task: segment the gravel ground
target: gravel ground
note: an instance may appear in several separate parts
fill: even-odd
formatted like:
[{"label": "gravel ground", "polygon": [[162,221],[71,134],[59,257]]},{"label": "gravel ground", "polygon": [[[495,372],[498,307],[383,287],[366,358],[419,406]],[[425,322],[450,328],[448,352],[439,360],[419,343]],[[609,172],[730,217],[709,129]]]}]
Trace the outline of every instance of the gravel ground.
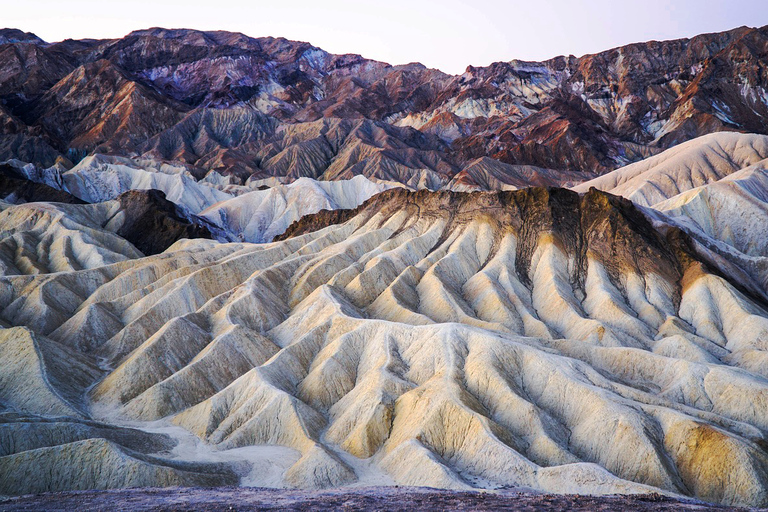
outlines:
[{"label": "gravel ground", "polygon": [[83,491],[39,494],[13,498],[0,502],[0,511],[136,511],[152,510],[163,511],[227,511],[273,510],[288,511],[362,510],[368,511],[411,512],[418,510],[462,511],[646,511],[727,510],[723,508],[694,501],[681,501],[659,495],[604,496],[599,497],[576,495],[550,495],[516,492],[463,492],[421,488],[405,488],[381,487],[319,491],[284,490],[234,487],[208,489],[198,488],[132,489],[101,491]]}]

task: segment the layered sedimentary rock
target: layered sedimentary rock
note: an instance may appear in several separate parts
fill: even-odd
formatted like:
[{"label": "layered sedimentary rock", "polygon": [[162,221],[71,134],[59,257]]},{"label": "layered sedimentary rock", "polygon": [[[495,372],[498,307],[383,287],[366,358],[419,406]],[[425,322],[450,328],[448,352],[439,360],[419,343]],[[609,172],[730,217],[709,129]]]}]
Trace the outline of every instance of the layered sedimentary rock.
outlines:
[{"label": "layered sedimentary rock", "polygon": [[73,271],[100,266],[162,252],[178,240],[184,238],[212,238],[208,228],[193,224],[181,215],[176,206],[166,200],[161,191],[129,191],[112,201],[95,204],[75,204],[36,202],[14,205],[0,201],[0,266],[3,274],[28,274]]},{"label": "layered sedimentary rock", "polygon": [[[75,161],[96,151],[175,160],[246,179],[249,175],[319,176],[336,156],[347,162],[349,155],[335,155],[332,138],[292,146],[289,159],[268,160],[286,149],[282,133],[317,131],[316,123],[366,122],[396,138],[395,145],[374,146],[386,173],[407,185],[410,177],[392,170],[391,166],[428,170],[448,179],[477,158],[490,157],[508,164],[561,171],[600,173],[634,162],[697,136],[722,131],[768,133],[767,52],[767,28],[742,28],[673,41],[638,43],[582,57],[562,56],[542,62],[508,61],[468,69],[456,77],[416,64],[395,66],[354,55],[333,55],[307,43],[271,38],[253,38],[237,33],[155,29],[136,31],[119,40],[71,40],[49,44],[33,35],[7,29],[0,38],[0,159],[14,158],[49,167],[59,155]],[[371,176],[381,171],[365,166],[349,166],[341,172]],[[417,139],[414,130],[423,138],[418,147],[402,148]]]},{"label": "layered sedimentary rock", "polygon": [[89,203],[96,203],[114,199],[123,193],[133,190],[158,190],[163,192],[166,198],[190,213],[194,214],[218,202],[231,198],[231,195],[205,182],[199,182],[186,166],[180,163],[170,164],[151,161],[149,162],[122,157],[95,155],[82,160],[74,167],[61,174],[55,181],[61,182],[61,188]]},{"label": "layered sedimentary rock", "polygon": [[26,176],[17,169],[7,164],[0,164],[0,200],[9,203],[13,203],[38,202],[43,201],[81,204],[85,202],[65,191],[50,186],[44,183],[37,183],[28,179]]},{"label": "layered sedimentary rock", "polygon": [[624,167],[618,170],[574,186],[576,192],[585,192],[592,187],[626,197],[638,205],[653,206],[683,192],[715,182],[749,166],[760,163],[768,157],[768,136],[756,134],[718,133],[708,135],[689,141],[655,156]]},{"label": "layered sedimentary rock", "polygon": [[488,157],[482,157],[470,163],[459,172],[452,179],[444,188],[450,190],[461,192],[505,190],[513,190],[535,186],[561,186],[565,187],[583,182],[595,176],[591,173],[560,171],[555,171],[527,165],[510,165]]},{"label": "layered sedimentary rock", "polygon": [[[146,433],[138,430],[114,427],[101,423],[69,417],[51,419],[12,412],[0,412],[0,470],[4,476],[0,480],[0,495],[17,495],[56,491],[95,489],[106,489],[118,487],[179,486],[201,486],[230,485],[238,481],[238,473],[223,465],[201,463],[195,464],[183,463],[145,454],[148,452],[170,452],[176,443],[168,436]],[[41,468],[56,468],[44,477],[40,476]]]},{"label": "layered sedimentary rock", "polygon": [[49,44],[21,31],[0,30],[0,254],[0,495],[87,488],[231,484],[320,488],[348,485],[423,485],[441,488],[523,488],[563,493],[669,493],[731,505],[768,506],[768,273],[767,246],[766,29],[741,29],[684,40],[638,44],[580,58],[561,57],[542,63],[510,61],[452,76],[415,64],[392,66],[352,55],[334,56],[306,43],[220,32],[150,29],[109,41],[83,40]]},{"label": "layered sedimentary rock", "polygon": [[[280,477],[283,485],[313,488],[350,484],[374,472],[393,484],[453,488],[521,486],[555,492],[594,493],[669,492],[729,504],[768,504],[764,354],[768,320],[765,304],[701,257],[693,241],[676,227],[654,224],[629,201],[594,190],[582,196],[563,189],[536,188],[509,192],[461,194],[388,190],[353,211],[320,213],[297,222],[280,242],[258,245],[182,240],[160,255],[76,271],[0,278],[2,322],[23,327],[1,330],[1,335],[34,338],[45,362],[38,375],[55,375],[63,360],[82,359],[81,379],[65,383],[48,378],[49,388],[82,414],[119,424],[160,421],[182,427],[224,454],[257,445],[280,445],[299,454]],[[51,414],[24,407],[22,391],[11,385],[4,406],[30,414]],[[118,475],[109,485],[125,485]]]},{"label": "layered sedimentary rock", "polygon": [[709,258],[728,268],[731,277],[765,298],[768,287],[768,262],[764,239],[768,229],[766,213],[766,169],[768,165],[768,137],[754,134],[719,133],[701,137],[668,150],[661,154],[575,186],[574,190],[583,193],[593,187],[626,197],[642,207],[660,222],[675,224],[695,238],[701,251],[709,254]]},{"label": "layered sedimentary rock", "polygon": [[231,199],[219,202],[200,212],[198,216],[208,222],[219,238],[228,241],[244,241],[257,243],[270,242],[275,236],[280,235],[294,222],[309,214],[324,210],[353,209],[374,195],[394,186],[390,184],[375,183],[362,176],[357,176],[350,180],[328,181],[318,181],[308,178],[301,178],[287,185],[278,185],[261,190],[250,191]]},{"label": "layered sedimentary rock", "polygon": [[116,234],[130,242],[145,255],[161,253],[180,239],[198,239],[213,238],[210,230],[205,226],[191,222],[175,204],[167,200],[162,192],[151,189],[147,191],[130,191],[120,195],[116,200],[117,205],[111,209],[109,219],[104,226],[108,229],[114,229]]},{"label": "layered sedimentary rock", "polygon": [[2,167],[9,178],[0,178],[0,194],[5,194],[5,201],[14,203],[32,201],[103,203],[119,200],[123,213],[119,216],[131,224],[121,227],[117,233],[130,241],[146,254],[161,252],[179,238],[210,238],[212,234],[221,241],[269,242],[302,216],[326,209],[347,209],[356,207],[375,194],[395,186],[404,187],[398,182],[372,181],[359,174],[348,180],[319,181],[311,178],[301,178],[284,184],[277,178],[248,181],[246,185],[235,185],[232,178],[213,171],[203,176],[192,174],[195,169],[178,162],[173,164],[141,159],[101,155],[94,155],[84,159],[71,169],[55,166],[45,169],[15,161],[16,168],[7,165]]}]

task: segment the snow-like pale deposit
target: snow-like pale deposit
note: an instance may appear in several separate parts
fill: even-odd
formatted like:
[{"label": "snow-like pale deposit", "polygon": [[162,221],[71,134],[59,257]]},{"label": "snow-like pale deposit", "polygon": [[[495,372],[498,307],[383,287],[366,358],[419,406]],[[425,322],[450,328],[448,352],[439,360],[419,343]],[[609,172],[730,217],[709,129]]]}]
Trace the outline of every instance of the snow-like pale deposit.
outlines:
[{"label": "snow-like pale deposit", "polygon": [[317,181],[310,178],[301,178],[287,185],[275,184],[272,188],[252,191],[231,199],[220,202],[200,212],[199,216],[206,219],[219,229],[223,238],[232,241],[244,241],[258,243],[271,241],[275,236],[283,233],[291,223],[308,214],[315,213],[323,209],[350,209],[356,207],[372,196],[393,187],[393,185],[373,182],[363,176],[357,176],[351,180],[327,181]]},{"label": "snow-like pale deposit", "polygon": [[186,171],[180,168],[162,165],[158,168],[140,168],[133,160],[119,157],[108,157],[101,155],[94,155],[85,158],[76,166],[62,175],[65,190],[87,202],[94,203],[110,200],[129,190],[159,190],[165,193],[166,198],[192,213],[196,213],[220,201],[231,199],[231,195],[221,191],[205,182],[198,182]]},{"label": "snow-like pale deposit", "polygon": [[[76,471],[68,483],[32,469],[65,465],[77,457],[91,465],[129,459],[139,480],[129,480],[117,469],[98,479],[98,486],[169,485],[206,478],[217,481],[209,466],[195,468],[194,477],[179,476],[179,463],[214,461],[233,464],[244,484],[317,488],[370,483],[378,473],[384,482],[455,489],[521,487],[550,492],[611,494],[657,492],[691,495],[726,504],[761,505],[768,504],[768,457],[762,447],[768,427],[767,312],[724,280],[692,266],[680,283],[628,268],[617,283],[594,255],[587,255],[584,290],[575,288],[568,274],[575,256],[549,236],[542,236],[531,250],[526,284],[515,269],[522,241],[480,217],[446,231],[448,219],[404,209],[393,214],[358,215],[350,221],[278,243],[256,245],[182,240],[160,255],[95,268],[35,276],[0,277],[1,321],[18,328],[0,330],[0,346],[24,347],[30,361],[43,358],[44,365],[1,358],[4,376],[19,366],[36,370],[13,376],[29,385],[1,384],[3,407],[41,416],[68,404],[70,412],[167,434],[169,422],[197,436],[205,445],[186,439],[171,453],[122,459],[125,449],[93,441],[0,457],[0,467],[22,464],[41,486],[82,488],[94,480]],[[52,378],[73,359],[73,354],[82,361],[77,385]]]},{"label": "snow-like pale deposit", "polygon": [[713,183],[689,190],[654,205],[654,209],[662,212],[679,223],[703,235],[728,244],[744,254],[755,257],[763,257],[768,255],[768,158]]},{"label": "snow-like pale deposit", "polygon": [[[66,172],[57,167],[41,170],[30,164],[12,162],[28,178],[68,192],[89,203],[107,202],[130,190],[160,190],[185,212],[199,216],[211,223],[210,227],[216,236],[223,241],[267,242],[285,231],[290,224],[303,216],[324,209],[348,209],[356,207],[372,196],[390,188],[404,186],[397,182],[376,179],[371,180],[359,174],[348,180],[320,181],[309,178],[290,179],[277,177],[263,180],[249,180],[245,186],[232,184],[231,179],[214,171],[209,172],[204,179],[196,180],[185,167],[143,159],[134,159],[96,154],[83,159],[77,166]],[[425,170],[425,174],[415,174],[410,180],[414,188],[437,187],[430,178],[429,171]],[[269,190],[257,190],[263,185],[269,186]]]},{"label": "snow-like pale deposit", "polygon": [[681,144],[657,155],[619,169],[573,187],[576,192],[586,192],[591,187],[625,197],[642,206],[651,206],[686,191],[721,179],[735,172],[768,158],[768,136],[764,135],[729,132],[720,132],[703,136]]}]

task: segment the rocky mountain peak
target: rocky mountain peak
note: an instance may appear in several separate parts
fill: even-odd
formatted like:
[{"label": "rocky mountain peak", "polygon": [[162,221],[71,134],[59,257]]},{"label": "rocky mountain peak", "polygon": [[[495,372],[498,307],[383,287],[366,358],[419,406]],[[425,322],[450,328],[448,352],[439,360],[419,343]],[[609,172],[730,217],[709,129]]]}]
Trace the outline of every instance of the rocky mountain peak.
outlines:
[{"label": "rocky mountain peak", "polygon": [[21,30],[12,28],[0,28],[0,44],[26,43],[38,45],[45,45],[47,43],[36,35],[30,32],[25,32]]}]

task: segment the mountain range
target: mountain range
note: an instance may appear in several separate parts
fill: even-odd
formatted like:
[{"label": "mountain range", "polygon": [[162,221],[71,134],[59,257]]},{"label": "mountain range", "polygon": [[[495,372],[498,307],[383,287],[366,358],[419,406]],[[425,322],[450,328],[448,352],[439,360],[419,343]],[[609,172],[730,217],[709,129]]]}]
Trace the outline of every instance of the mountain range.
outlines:
[{"label": "mountain range", "polygon": [[182,161],[203,171],[215,170],[239,178],[280,176],[337,179],[358,175],[407,182],[416,174],[425,175],[428,188],[445,183],[476,159],[487,157],[508,164],[599,174],[650,156],[679,143],[718,130],[768,134],[768,65],[768,28],[745,28],[671,41],[635,44],[584,57],[558,57],[542,62],[513,61],[468,69],[455,77],[416,63],[395,66],[354,55],[333,55],[309,44],[277,38],[251,38],[239,33],[154,29],[136,31],[119,40],[70,40],[49,44],[32,35],[10,30],[0,31],[0,160],[14,158],[48,167],[60,158],[75,162],[87,154],[104,153]]},{"label": "mountain range", "polygon": [[69,40],[52,44],[15,29],[0,32],[0,496],[127,487],[234,486],[320,489],[377,485],[579,494],[647,494],[733,506],[768,507],[768,28],[744,28],[682,40],[635,44],[593,55],[495,64],[453,76],[415,64],[394,66],[353,55],[331,55],[306,43],[223,32],[147,29],[116,40]]}]

